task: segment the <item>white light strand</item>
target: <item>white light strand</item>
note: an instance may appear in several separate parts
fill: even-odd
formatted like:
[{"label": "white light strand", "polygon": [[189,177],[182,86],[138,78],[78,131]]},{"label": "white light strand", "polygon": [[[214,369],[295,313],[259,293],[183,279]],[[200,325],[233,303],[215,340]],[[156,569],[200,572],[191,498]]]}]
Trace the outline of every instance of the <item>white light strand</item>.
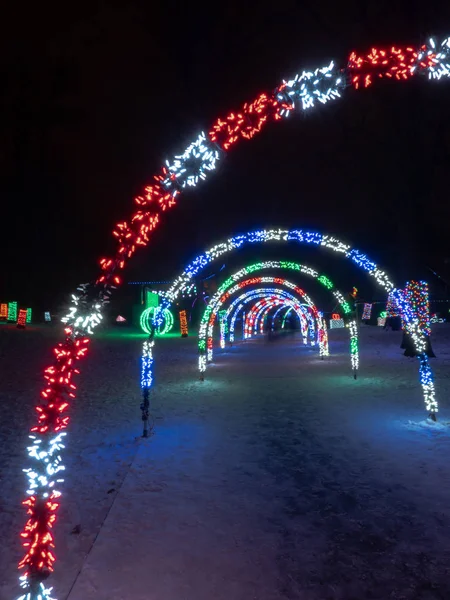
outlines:
[{"label": "white light strand", "polygon": [[296,108],[296,102],[300,103],[303,110],[309,109],[315,106],[316,102],[324,104],[341,96],[340,91],[346,86],[342,76],[332,61],[328,66],[318,68],[313,71],[305,71],[300,74],[295,75],[293,79],[286,81],[278,88],[275,94],[276,99],[283,105],[280,115],[285,117],[289,116],[290,112]]},{"label": "white light strand", "polygon": [[196,186],[200,180],[205,180],[207,176],[208,172],[215,170],[220,157],[219,148],[210,139],[206,137],[205,133],[201,132],[197,139],[189,145],[181,155],[175,157],[172,163],[166,162],[166,166],[168,173],[167,177],[161,181],[167,191],[174,191],[174,196],[176,195],[177,187],[183,188],[187,186]]},{"label": "white light strand", "polygon": [[[20,596],[17,600],[57,600],[51,596],[53,588],[54,587],[46,588],[43,583],[39,583],[39,589],[37,595],[29,591],[25,594]],[[28,577],[25,575],[19,577],[19,582],[21,587],[27,589],[29,588],[29,584]]]}]

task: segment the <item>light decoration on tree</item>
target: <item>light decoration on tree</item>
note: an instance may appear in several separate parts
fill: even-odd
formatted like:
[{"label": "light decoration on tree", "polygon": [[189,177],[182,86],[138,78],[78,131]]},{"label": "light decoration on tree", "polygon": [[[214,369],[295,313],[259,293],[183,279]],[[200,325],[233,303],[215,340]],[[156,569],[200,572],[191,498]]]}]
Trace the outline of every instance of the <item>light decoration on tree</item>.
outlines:
[{"label": "light decoration on tree", "polygon": [[49,311],[45,311],[44,314],[44,318],[45,322],[51,322],[51,313]]},{"label": "light decoration on tree", "polygon": [[151,306],[143,311],[140,317],[140,324],[141,328],[145,333],[150,334],[154,327],[156,336],[163,336],[171,330],[174,324],[174,318],[172,313],[168,308],[156,307]]},{"label": "light decoration on tree", "polygon": [[405,292],[406,298],[414,312],[418,316],[421,330],[427,335],[431,336],[429,293],[428,284],[424,281],[410,281],[406,283]]},{"label": "light decoration on tree", "polygon": [[[392,295],[392,291],[388,296],[384,318],[386,319],[388,318],[401,316],[399,312],[399,309],[396,304],[395,300]],[[381,312],[379,316],[382,316]]]},{"label": "light decoration on tree", "polygon": [[6,320],[8,316],[8,305],[5,303],[1,303],[0,306],[0,320]]},{"label": "light decoration on tree", "polygon": [[395,289],[392,294],[392,298],[399,310],[402,316],[405,328],[407,332],[412,338],[417,354],[419,361],[419,377],[424,396],[425,405],[431,419],[436,421],[436,415],[438,411],[438,405],[435,394],[435,390],[432,371],[429,362],[427,354],[428,335],[422,325],[420,317],[415,310],[411,300],[411,293],[409,289],[405,290],[401,290]]},{"label": "light decoration on tree", "polygon": [[362,316],[362,320],[370,320],[372,311],[372,304],[370,303],[364,303],[363,313]]},{"label": "light decoration on tree", "polygon": [[11,302],[9,302],[8,305],[7,320],[10,322],[16,322],[18,317],[18,303],[15,301]]},{"label": "light decoration on tree", "polygon": [[17,320],[17,327],[23,329],[26,327],[27,317],[27,310],[25,309],[19,309],[19,312]]},{"label": "light decoration on tree", "polygon": [[27,308],[26,311],[26,322],[27,324],[31,324],[32,320],[32,308]]},{"label": "light decoration on tree", "polygon": [[180,310],[179,315],[180,327],[181,337],[188,337],[188,331],[187,314],[186,310]]},{"label": "light decoration on tree", "polygon": [[[250,139],[272,121],[280,121],[296,109],[308,110],[320,104],[324,104],[341,97],[347,87],[358,89],[368,87],[380,79],[402,80],[422,74],[433,80],[450,77],[450,37],[438,44],[432,39],[415,50],[411,47],[383,49],[372,48],[369,54],[360,56],[352,52],[345,68],[339,68],[332,62],[325,66],[299,74],[282,83],[270,94],[262,93],[252,102],[245,103],[241,109],[217,120],[207,134],[201,133],[183,153],[168,161],[151,184],[145,187],[142,195],[135,198],[138,208],[127,221],[118,223],[113,233],[117,241],[117,250],[114,258],[101,258],[100,263],[101,273],[93,285],[83,284],[72,298],[72,307],[63,321],[67,326],[64,341],[56,346],[54,362],[50,368],[55,371],[50,384],[51,396],[63,396],[68,388],[60,382],[76,374],[75,362],[72,357],[69,364],[60,358],[61,352],[69,357],[78,341],[82,344],[100,323],[103,309],[109,302],[112,291],[122,282],[118,275],[139,247],[146,246],[164,211],[174,206],[182,190],[201,182],[210,173],[214,171],[218,160],[240,139]],[[26,571],[21,580],[25,593],[22,600],[37,600],[50,595],[43,583],[48,574],[48,560],[38,561],[33,557],[47,555],[47,538],[39,536],[31,554],[28,549],[20,565]],[[302,241],[332,248],[344,254],[364,269],[389,292],[394,287],[386,275],[358,251],[320,234],[298,231]],[[36,531],[48,530],[50,514],[47,510],[40,511],[42,497],[28,507],[30,518],[36,525]],[[53,432],[49,430],[41,440],[47,456]],[[246,239],[232,238],[236,248]],[[203,255],[196,268],[209,257]],[[255,242],[259,232],[254,232]]]}]

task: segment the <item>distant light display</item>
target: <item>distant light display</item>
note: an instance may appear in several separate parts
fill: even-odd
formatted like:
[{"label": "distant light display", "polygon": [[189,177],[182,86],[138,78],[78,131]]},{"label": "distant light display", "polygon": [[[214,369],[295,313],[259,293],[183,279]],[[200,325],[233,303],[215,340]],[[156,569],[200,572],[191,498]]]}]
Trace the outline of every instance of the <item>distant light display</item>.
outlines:
[{"label": "distant light display", "polygon": [[18,303],[15,301],[11,302],[9,302],[8,305],[7,320],[10,322],[16,322],[18,318]]},{"label": "distant light display", "polygon": [[26,311],[26,322],[27,324],[31,324],[32,320],[32,308],[27,308]]},{"label": "distant light display", "polygon": [[[257,272],[263,270],[285,269],[314,278],[333,294],[334,298],[339,302],[340,308],[345,315],[351,315],[351,308],[341,292],[335,288],[333,282],[325,275],[321,275],[315,270],[302,264],[290,261],[264,261],[247,266],[234,273],[223,282],[215,294],[209,301],[200,324],[199,335],[199,364],[206,369],[207,361],[212,360],[213,347],[212,333],[217,311],[220,305],[239,289],[247,285],[268,284],[286,286],[301,296],[306,293],[293,283],[280,278],[261,276],[256,276]],[[320,352],[325,352],[324,347],[319,345]],[[207,360],[203,356],[203,352],[207,353]],[[310,299],[310,307],[315,305]],[[244,282],[242,280],[246,277],[250,277]],[[343,320],[340,327],[344,327]],[[234,330],[232,339],[234,341]],[[337,318],[341,317],[336,313]],[[317,321],[317,315],[314,316]]]},{"label": "distant light display", "polygon": [[8,316],[8,306],[6,303],[2,303],[1,305],[0,303],[0,320],[6,320]]},{"label": "distant light display", "polygon": [[362,317],[362,320],[370,320],[371,318],[372,308],[372,304],[370,303],[365,303],[364,305]]},{"label": "distant light display", "polygon": [[19,309],[19,312],[17,320],[17,327],[23,329],[25,328],[27,319],[27,310],[25,309]]},{"label": "distant light display", "polygon": [[180,330],[182,338],[183,337],[188,337],[188,331],[187,314],[186,310],[181,310],[179,313]]},{"label": "distant light display", "polygon": [[[140,319],[140,324],[141,328],[145,333],[150,334],[155,326],[155,334],[162,337],[172,329],[174,322],[174,318],[172,312],[166,308],[162,308],[148,307],[142,313]],[[161,313],[163,319],[156,323],[154,318],[158,319],[158,313]]]},{"label": "distant light display", "polygon": [[329,325],[331,330],[332,329],[336,329],[345,328],[345,324],[343,319],[341,318],[337,319],[331,319]]}]

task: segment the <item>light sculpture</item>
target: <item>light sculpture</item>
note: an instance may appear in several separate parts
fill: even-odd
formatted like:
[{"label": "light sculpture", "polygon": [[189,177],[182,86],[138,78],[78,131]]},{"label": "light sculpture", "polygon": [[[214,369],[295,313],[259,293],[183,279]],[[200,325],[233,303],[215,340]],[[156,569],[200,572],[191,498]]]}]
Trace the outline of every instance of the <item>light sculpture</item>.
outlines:
[{"label": "light sculpture", "polygon": [[17,320],[17,328],[23,329],[26,327],[27,317],[27,310],[25,309],[19,309],[19,312]]},{"label": "light sculpture", "polygon": [[8,316],[8,305],[5,303],[1,303],[0,306],[0,320],[6,320]]},{"label": "light sculpture", "polygon": [[304,332],[308,328],[307,318],[305,315],[306,310],[302,305],[298,303],[291,305],[289,301],[276,298],[263,298],[256,303],[251,309],[247,316],[249,322],[248,329],[251,335],[252,333],[257,334],[258,332],[263,333],[263,327],[265,315],[275,306],[288,303],[290,307],[289,311],[294,309],[302,325],[304,320],[306,327],[302,326],[302,335],[305,339]]},{"label": "light sculpture", "polygon": [[[153,327],[155,327],[155,334],[158,336],[162,336],[168,333],[172,329],[174,322],[174,318],[172,313],[168,308],[154,307],[149,307],[143,311],[140,317],[140,325],[143,331],[149,335],[152,331]],[[156,323],[155,318],[160,320]]]},{"label": "light sculpture", "polygon": [[188,329],[187,318],[187,314],[186,310],[180,310],[179,315],[180,327],[181,337],[188,337]]},{"label": "light sculpture", "polygon": [[[292,290],[301,297],[307,298],[305,292],[295,284],[284,279],[266,276],[268,277],[253,277],[235,284],[230,287],[228,281],[216,292],[208,304],[203,315],[200,325],[199,334],[199,350],[201,351],[201,342],[207,337],[206,343],[208,350],[208,360],[212,360],[212,333],[216,315],[222,304],[229,299],[233,295],[247,286],[259,284],[265,284],[280,285]],[[313,305],[312,301],[309,299],[312,307]],[[223,289],[227,290],[223,294]],[[228,288],[224,286],[228,284]]]},{"label": "light sculpture", "polygon": [[364,303],[362,318],[362,320],[370,320],[372,311],[372,304],[370,303]]},{"label": "light sculpture", "polygon": [[12,322],[16,322],[18,317],[18,303],[15,301],[8,303],[7,321]]},{"label": "light sculpture", "polygon": [[[227,300],[235,293],[240,293],[243,288],[254,284],[259,280],[264,280],[264,283],[269,283],[284,281],[279,278],[265,277],[267,278],[253,278],[237,284],[231,288],[222,296],[220,295],[221,289],[215,294],[206,308],[200,324],[199,335],[199,368],[202,378],[208,362],[212,361],[213,349],[213,343],[212,330],[216,315],[223,303]],[[261,288],[263,289],[252,290],[234,300],[227,311],[229,315],[238,304],[242,304],[242,298],[255,296],[261,293],[260,297],[274,295],[285,295],[298,302],[297,298],[290,293],[284,290],[279,290],[272,288]],[[317,312],[312,301],[305,292],[293,284],[289,283],[287,287],[294,290],[311,308]],[[234,320],[232,317],[231,322],[230,331],[234,331]],[[321,355],[325,350],[321,344],[320,349]]]},{"label": "light sculpture", "polygon": [[[212,360],[212,328],[214,324],[215,316],[214,308],[219,301],[224,302],[230,294],[235,293],[237,289],[243,285],[242,279],[246,276],[254,274],[258,271],[280,269],[290,270],[317,279],[318,282],[331,292],[340,305],[342,312],[351,319],[351,307],[340,291],[335,288],[333,283],[326,275],[322,274],[307,266],[291,261],[265,261],[250,265],[241,269],[232,275],[222,284],[209,302],[202,319],[199,331],[199,343],[200,361],[202,366],[206,364],[202,355],[203,350],[211,357],[207,360]],[[293,283],[286,284],[286,280],[280,278],[268,277],[253,277],[248,279],[246,285],[250,285],[260,283],[272,283],[286,285],[292,289],[296,287]],[[211,318],[212,322],[209,325],[203,320]],[[319,344],[320,351],[324,352],[324,345]],[[301,293],[304,291],[297,287],[297,293]],[[351,364],[360,364],[355,359]],[[221,300],[221,295],[225,296]],[[208,306],[211,313],[208,312]]]}]

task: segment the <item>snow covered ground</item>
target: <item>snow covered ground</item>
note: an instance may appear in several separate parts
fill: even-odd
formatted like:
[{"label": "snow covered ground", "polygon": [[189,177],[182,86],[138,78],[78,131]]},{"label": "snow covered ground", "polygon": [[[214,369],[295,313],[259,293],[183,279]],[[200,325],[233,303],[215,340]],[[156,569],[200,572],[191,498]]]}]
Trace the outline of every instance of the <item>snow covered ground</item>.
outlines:
[{"label": "snow covered ground", "polygon": [[[268,343],[262,339],[243,343],[218,354],[203,384],[197,378],[195,340],[174,338],[156,341],[156,384],[152,397],[155,432],[149,440],[141,439],[138,383],[140,335],[120,335],[113,329],[93,340],[89,359],[83,365],[64,457],[67,468],[62,507],[56,529],[56,569],[52,582],[57,600],[341,600],[382,599],[429,600],[450,598],[450,426],[450,324],[434,325],[433,346],[438,358],[432,361],[441,408],[439,428],[426,427],[416,359],[405,359],[399,349],[401,334],[362,326],[360,379],[354,382],[349,369],[348,332],[341,330],[330,331],[330,357],[323,362],[295,336]],[[0,599],[12,600],[18,596],[16,565],[21,554],[18,535],[26,517],[20,506],[25,484],[23,473],[26,439],[49,350],[58,333],[54,329],[30,328],[24,331],[0,326],[0,478],[1,494]]]}]

